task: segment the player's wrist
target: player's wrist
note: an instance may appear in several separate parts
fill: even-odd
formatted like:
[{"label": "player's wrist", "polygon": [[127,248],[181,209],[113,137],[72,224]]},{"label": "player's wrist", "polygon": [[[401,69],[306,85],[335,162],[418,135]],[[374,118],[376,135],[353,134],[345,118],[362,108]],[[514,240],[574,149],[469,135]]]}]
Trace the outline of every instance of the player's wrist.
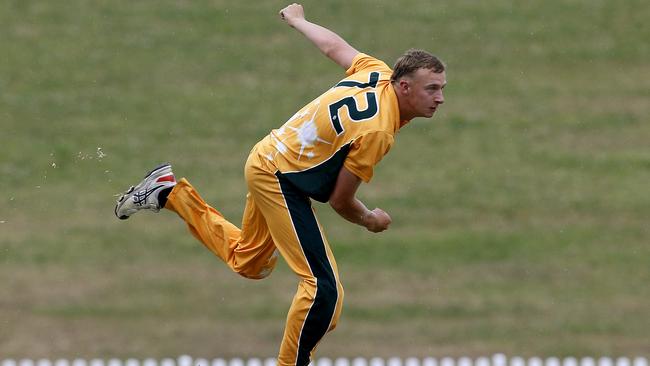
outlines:
[{"label": "player's wrist", "polygon": [[287,22],[290,26],[299,30],[300,30],[301,24],[302,23],[306,22],[306,19],[303,17],[293,17],[295,18],[288,19]]},{"label": "player's wrist", "polygon": [[369,210],[365,210],[362,214],[360,218],[360,221],[361,225],[367,228],[368,228],[369,224],[371,221],[372,217],[374,214],[373,212]]}]

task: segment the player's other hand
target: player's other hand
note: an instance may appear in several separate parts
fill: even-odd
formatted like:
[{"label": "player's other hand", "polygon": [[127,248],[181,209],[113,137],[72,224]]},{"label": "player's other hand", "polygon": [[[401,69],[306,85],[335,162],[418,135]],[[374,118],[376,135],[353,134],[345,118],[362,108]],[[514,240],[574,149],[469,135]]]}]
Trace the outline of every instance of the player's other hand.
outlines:
[{"label": "player's other hand", "polygon": [[304,19],[304,11],[302,5],[294,3],[280,10],[279,14],[283,20],[287,22],[291,26],[293,27],[294,22],[301,19]]},{"label": "player's other hand", "polygon": [[365,216],[364,225],[369,231],[377,233],[386,230],[392,221],[391,217],[386,212],[379,208],[375,208],[375,209],[369,212],[371,213]]}]

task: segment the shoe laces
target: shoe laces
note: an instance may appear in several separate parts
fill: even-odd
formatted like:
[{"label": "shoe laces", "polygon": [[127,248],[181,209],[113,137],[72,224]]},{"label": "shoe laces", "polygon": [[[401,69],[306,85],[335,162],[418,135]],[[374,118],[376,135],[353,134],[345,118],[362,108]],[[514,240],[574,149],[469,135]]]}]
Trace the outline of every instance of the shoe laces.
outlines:
[{"label": "shoe laces", "polygon": [[154,190],[145,190],[147,189],[140,191],[136,192],[133,196],[133,203],[136,205],[143,207],[146,203],[147,198],[152,194]]}]

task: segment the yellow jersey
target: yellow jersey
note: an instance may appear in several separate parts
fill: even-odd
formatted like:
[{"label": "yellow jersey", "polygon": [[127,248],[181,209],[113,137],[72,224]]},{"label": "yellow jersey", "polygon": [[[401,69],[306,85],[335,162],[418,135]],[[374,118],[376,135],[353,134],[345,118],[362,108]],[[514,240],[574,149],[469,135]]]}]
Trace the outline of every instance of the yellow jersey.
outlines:
[{"label": "yellow jersey", "polygon": [[336,182],[340,168],[344,166],[365,182],[369,182],[373,175],[373,168],[390,149],[393,144],[395,135],[403,123],[400,119],[397,96],[390,82],[391,68],[381,61],[360,52],[353,60],[351,67],[346,72],[346,77],[324,93],[294,114],[283,126],[274,130],[255,146],[257,151],[267,159],[278,175],[282,175],[306,195],[321,202],[327,202]]}]

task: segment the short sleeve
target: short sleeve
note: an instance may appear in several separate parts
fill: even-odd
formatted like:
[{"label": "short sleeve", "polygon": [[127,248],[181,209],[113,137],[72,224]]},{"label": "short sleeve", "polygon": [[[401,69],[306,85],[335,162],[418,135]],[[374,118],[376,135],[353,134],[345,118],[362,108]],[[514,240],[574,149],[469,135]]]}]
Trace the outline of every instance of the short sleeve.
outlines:
[{"label": "short sleeve", "polygon": [[371,70],[386,71],[393,72],[388,65],[382,61],[373,57],[363,53],[359,53],[353,58],[352,65],[346,71],[346,75],[349,76],[360,71],[365,70]]},{"label": "short sleeve", "polygon": [[367,183],[371,180],[374,172],[374,167],[389,151],[394,141],[393,135],[383,131],[374,131],[361,136],[353,141],[346,159],[343,166],[362,180]]}]

